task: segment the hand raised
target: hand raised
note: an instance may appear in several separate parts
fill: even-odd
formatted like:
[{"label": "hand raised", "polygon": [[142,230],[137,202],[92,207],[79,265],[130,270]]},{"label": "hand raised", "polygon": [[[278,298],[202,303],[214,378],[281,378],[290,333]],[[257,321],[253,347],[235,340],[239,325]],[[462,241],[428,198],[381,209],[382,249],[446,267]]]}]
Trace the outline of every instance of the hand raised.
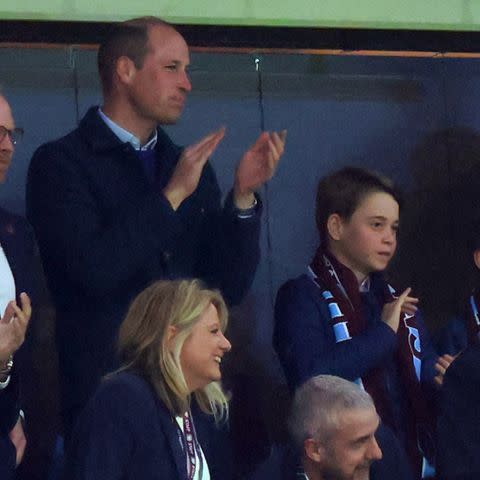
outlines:
[{"label": "hand raised", "polygon": [[385,304],[382,310],[382,320],[391,328],[396,332],[398,331],[401,313],[406,313],[411,315],[415,314],[417,310],[418,298],[410,297],[411,288],[407,288],[398,298],[391,302]]},{"label": "hand raised", "polygon": [[26,331],[30,320],[32,311],[30,299],[26,293],[20,294],[21,308],[17,306],[15,301],[9,302],[3,316],[0,320],[0,363],[4,363],[8,361],[9,357],[21,346],[25,338]]},{"label": "hand raised", "polygon": [[220,129],[211,133],[195,144],[185,148],[182,153],[170,180],[166,187],[164,188],[163,193],[175,210],[179,207],[182,202],[187,198],[196,190],[204,167],[209,158],[215,150],[225,134],[225,128]]},{"label": "hand raised", "polygon": [[234,189],[235,203],[240,203],[242,197],[250,196],[266,182],[272,178],[276,170],[279,161],[284,152],[285,145],[286,141],[287,131],[278,132],[263,132],[252,147],[243,156],[237,168]]}]

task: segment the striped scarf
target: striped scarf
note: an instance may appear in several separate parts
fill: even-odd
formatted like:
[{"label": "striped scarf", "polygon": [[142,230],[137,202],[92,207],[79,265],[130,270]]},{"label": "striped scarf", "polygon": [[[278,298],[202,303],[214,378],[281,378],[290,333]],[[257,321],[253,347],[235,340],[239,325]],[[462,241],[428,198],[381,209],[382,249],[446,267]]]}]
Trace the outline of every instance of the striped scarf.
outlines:
[{"label": "striped scarf", "polygon": [[[420,338],[415,316],[402,313],[397,334],[397,348],[395,355],[401,382],[407,394],[408,406],[407,442],[406,449],[416,472],[420,473],[423,469],[423,457],[418,448],[422,437],[433,430],[434,422],[420,385],[422,354]],[[320,288],[322,298],[326,301],[330,314],[332,327],[337,343],[348,341],[354,336],[361,334],[368,326],[363,303],[357,280],[352,271],[337,261],[331,254],[320,248],[317,252],[310,266],[310,270],[314,275],[314,280]],[[394,407],[386,389],[386,371],[380,364],[361,378],[356,380],[372,397],[379,415],[383,422],[395,429],[392,412]],[[395,290],[385,281],[382,294],[378,300],[382,306],[395,300]]]}]

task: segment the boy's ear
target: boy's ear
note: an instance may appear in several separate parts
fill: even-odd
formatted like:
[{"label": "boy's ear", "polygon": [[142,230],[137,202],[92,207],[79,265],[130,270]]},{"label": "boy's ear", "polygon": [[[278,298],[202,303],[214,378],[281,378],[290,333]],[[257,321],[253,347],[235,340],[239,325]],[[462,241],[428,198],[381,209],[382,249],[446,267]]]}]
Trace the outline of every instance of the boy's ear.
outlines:
[{"label": "boy's ear", "polygon": [[327,231],[330,237],[334,240],[340,240],[343,228],[343,221],[340,215],[335,212],[328,217],[327,222]]},{"label": "boy's ear", "polygon": [[477,268],[480,269],[480,249],[478,249],[474,251],[473,256],[474,261]]},{"label": "boy's ear", "polygon": [[311,438],[304,440],[304,451],[306,456],[311,460],[316,463],[320,463],[323,461],[325,454],[324,447],[317,441]]}]

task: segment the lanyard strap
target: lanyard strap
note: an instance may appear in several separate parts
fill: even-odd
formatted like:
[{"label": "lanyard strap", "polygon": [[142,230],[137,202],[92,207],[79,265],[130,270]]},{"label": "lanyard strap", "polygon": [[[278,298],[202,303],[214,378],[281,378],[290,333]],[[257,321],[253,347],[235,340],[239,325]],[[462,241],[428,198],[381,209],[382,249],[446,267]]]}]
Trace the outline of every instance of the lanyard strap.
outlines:
[{"label": "lanyard strap", "polygon": [[197,467],[197,457],[199,464],[199,479],[202,480],[203,470],[203,458],[200,446],[197,440],[197,436],[193,422],[189,412],[185,412],[183,416],[183,434],[181,434],[183,447],[186,454],[187,468],[187,472],[189,480],[193,480],[194,478]]}]

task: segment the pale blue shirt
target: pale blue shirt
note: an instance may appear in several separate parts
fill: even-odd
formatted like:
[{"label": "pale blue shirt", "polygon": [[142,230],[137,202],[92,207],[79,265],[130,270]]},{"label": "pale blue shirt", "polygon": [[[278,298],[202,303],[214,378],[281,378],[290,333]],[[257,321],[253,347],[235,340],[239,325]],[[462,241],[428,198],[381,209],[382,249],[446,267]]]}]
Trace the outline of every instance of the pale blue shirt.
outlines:
[{"label": "pale blue shirt", "polygon": [[102,110],[99,106],[98,111],[100,116],[105,123],[116,136],[124,143],[130,143],[135,150],[149,150],[154,149],[157,142],[157,132],[155,129],[152,137],[146,144],[142,146],[140,140],[133,134],[119,125],[108,117]]}]

